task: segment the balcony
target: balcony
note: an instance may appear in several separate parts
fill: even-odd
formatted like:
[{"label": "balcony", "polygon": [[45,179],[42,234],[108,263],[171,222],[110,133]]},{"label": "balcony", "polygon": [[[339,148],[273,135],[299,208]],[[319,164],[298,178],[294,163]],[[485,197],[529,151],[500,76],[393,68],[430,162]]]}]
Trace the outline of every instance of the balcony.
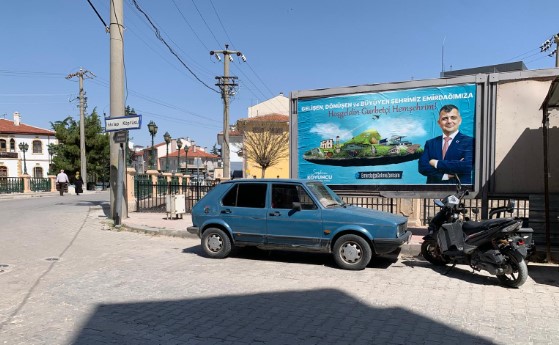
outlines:
[{"label": "balcony", "polygon": [[0,158],[18,158],[18,153],[16,152],[12,152],[0,151]]}]

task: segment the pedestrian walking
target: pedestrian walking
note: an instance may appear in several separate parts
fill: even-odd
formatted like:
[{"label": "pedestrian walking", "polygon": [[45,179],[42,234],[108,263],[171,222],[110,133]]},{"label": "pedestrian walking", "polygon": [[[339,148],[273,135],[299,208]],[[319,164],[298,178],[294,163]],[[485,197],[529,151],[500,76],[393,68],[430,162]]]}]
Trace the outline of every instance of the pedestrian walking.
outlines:
[{"label": "pedestrian walking", "polygon": [[74,180],[74,183],[76,195],[78,195],[81,193],[83,193],[83,180],[79,172],[76,172]]},{"label": "pedestrian walking", "polygon": [[57,175],[56,180],[56,187],[60,194],[61,197],[65,191],[67,191],[69,180],[67,175],[65,174],[63,169],[61,169],[59,174]]}]

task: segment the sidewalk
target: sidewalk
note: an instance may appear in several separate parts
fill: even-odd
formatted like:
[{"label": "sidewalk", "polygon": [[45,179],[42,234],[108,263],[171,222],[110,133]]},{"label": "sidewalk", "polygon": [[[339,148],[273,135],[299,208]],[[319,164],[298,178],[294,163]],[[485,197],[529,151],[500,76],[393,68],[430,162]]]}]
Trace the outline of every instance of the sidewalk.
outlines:
[{"label": "sidewalk", "polygon": [[[140,232],[149,234],[189,238],[198,238],[197,236],[187,232],[187,227],[192,226],[191,215],[188,213],[183,215],[183,219],[171,218],[167,219],[166,213],[129,212],[128,217],[122,221],[122,226],[131,231]],[[409,243],[402,246],[401,255],[410,256],[417,256],[420,252],[421,243],[423,242],[422,238],[427,232],[427,228],[409,228],[412,233],[412,237]]]}]

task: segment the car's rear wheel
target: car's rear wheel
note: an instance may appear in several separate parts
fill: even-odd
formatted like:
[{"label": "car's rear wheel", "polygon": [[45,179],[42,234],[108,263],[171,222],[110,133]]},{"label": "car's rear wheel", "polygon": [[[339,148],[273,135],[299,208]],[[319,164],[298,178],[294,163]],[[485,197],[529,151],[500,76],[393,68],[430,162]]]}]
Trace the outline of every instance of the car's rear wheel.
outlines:
[{"label": "car's rear wheel", "polygon": [[201,241],[204,252],[209,256],[213,258],[224,258],[228,256],[231,252],[232,246],[230,239],[225,232],[220,229],[216,228],[209,228],[203,232]]},{"label": "car's rear wheel", "polygon": [[370,244],[363,238],[357,235],[351,234],[346,234],[337,239],[334,245],[334,258],[337,265],[341,268],[351,270],[363,270],[369,263],[372,256],[372,250]]}]

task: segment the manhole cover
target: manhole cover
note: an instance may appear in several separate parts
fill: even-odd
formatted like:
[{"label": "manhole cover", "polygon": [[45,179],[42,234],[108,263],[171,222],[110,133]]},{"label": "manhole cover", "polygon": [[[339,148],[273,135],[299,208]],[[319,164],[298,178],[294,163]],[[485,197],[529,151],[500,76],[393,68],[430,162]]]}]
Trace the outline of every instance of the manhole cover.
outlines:
[{"label": "manhole cover", "polygon": [[51,258],[47,258],[44,260],[49,261],[58,261],[59,259],[60,258],[52,257]]}]

